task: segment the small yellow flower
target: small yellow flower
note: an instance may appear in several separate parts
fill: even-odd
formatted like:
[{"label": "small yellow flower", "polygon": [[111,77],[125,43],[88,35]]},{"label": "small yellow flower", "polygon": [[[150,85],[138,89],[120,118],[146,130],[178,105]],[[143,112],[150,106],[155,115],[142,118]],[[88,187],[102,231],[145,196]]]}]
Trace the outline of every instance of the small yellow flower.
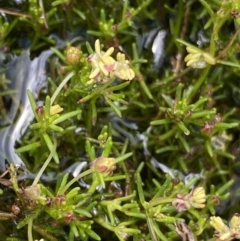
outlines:
[{"label": "small yellow flower", "polygon": [[51,116],[59,113],[63,111],[63,109],[60,105],[56,104],[58,105],[54,105],[50,107],[50,114]]},{"label": "small yellow flower", "polygon": [[228,225],[225,225],[220,217],[212,216],[214,217],[210,217],[210,225],[214,227],[216,231],[220,233],[225,232],[227,231],[228,233],[229,229],[227,226]]},{"label": "small yellow flower", "polygon": [[111,55],[114,51],[113,47],[110,48],[105,52],[101,50],[100,41],[97,39],[95,42],[95,53],[91,54],[88,59],[91,62],[92,68],[91,72],[89,76],[90,80],[87,84],[90,84],[94,82],[100,83],[105,83],[109,81],[109,77],[111,78],[115,76],[116,77],[125,80],[132,80],[135,76],[135,75],[134,71],[130,68],[129,63],[129,61],[125,59],[125,55],[121,53],[117,53],[117,62],[113,57],[112,59]]},{"label": "small yellow flower", "polygon": [[191,66],[193,68],[204,68],[208,65],[206,64],[215,65],[216,63],[216,62],[215,58],[210,55],[210,54],[203,51],[195,47],[189,47],[189,45],[186,49],[189,54],[185,57],[184,61],[185,61],[187,66]]},{"label": "small yellow flower", "polygon": [[175,206],[179,213],[180,212],[187,210],[192,206],[196,208],[204,208],[205,206],[206,199],[206,195],[205,191],[203,187],[198,187],[194,189],[189,193],[184,195],[178,194],[176,198],[176,199],[173,200],[172,205]]},{"label": "small yellow flower", "polygon": [[194,189],[190,198],[189,199],[191,205],[196,208],[204,208],[205,206],[206,199],[206,195],[205,191],[203,187],[198,187]]},{"label": "small yellow flower", "polygon": [[216,236],[220,238],[220,240],[229,240],[229,239],[231,236],[230,230],[228,226],[224,224],[221,218],[219,217],[212,216],[214,217],[210,217],[210,225],[213,226],[216,231]]},{"label": "small yellow flower", "polygon": [[239,214],[235,214],[232,218],[229,223],[229,227],[223,223],[222,219],[219,217],[214,217],[216,216],[210,217],[210,225],[213,226],[216,231],[215,234],[215,236],[219,237],[221,241],[229,241],[235,239],[240,239],[240,216]]},{"label": "small yellow flower", "polygon": [[125,55],[121,53],[118,53],[117,56],[117,61],[115,62],[114,71],[114,75],[119,78],[125,80],[131,80],[135,77],[135,73],[134,72],[129,66],[129,61],[125,60]]},{"label": "small yellow flower", "polygon": [[231,229],[232,237],[233,235],[235,239],[240,239],[240,216],[239,214],[235,214],[232,218],[229,223],[230,231]]},{"label": "small yellow flower", "polygon": [[90,55],[89,58],[90,61],[92,65],[92,70],[89,77],[90,79],[94,79],[100,75],[102,75],[104,79],[104,77],[109,76],[110,72],[113,70],[115,61],[110,55],[114,52],[114,48],[113,47],[109,48],[106,52],[102,51],[101,52],[100,42],[98,38],[95,42],[95,53]]}]

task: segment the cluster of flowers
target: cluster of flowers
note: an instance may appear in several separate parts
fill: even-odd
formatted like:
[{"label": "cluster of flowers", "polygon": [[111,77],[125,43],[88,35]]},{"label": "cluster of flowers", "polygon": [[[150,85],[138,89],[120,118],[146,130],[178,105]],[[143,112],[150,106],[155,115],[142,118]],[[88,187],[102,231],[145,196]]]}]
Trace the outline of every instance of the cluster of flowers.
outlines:
[{"label": "cluster of flowers", "polygon": [[189,54],[185,57],[184,61],[185,61],[187,66],[191,66],[193,68],[200,68],[198,69],[204,68],[208,65],[207,64],[211,65],[215,65],[216,64],[216,60],[209,54],[195,47],[189,47],[189,45],[186,49]]},{"label": "cluster of flowers", "polygon": [[235,214],[230,221],[228,226],[225,224],[224,224],[223,220],[219,217],[214,216],[210,218],[210,225],[213,226],[216,231],[215,230],[215,235],[217,238],[218,236],[220,240],[225,241],[230,241],[236,239],[240,239],[240,216],[239,214]]},{"label": "cluster of flowers", "polygon": [[92,70],[89,76],[90,80],[89,83],[95,82],[96,83],[105,83],[109,81],[109,78],[113,78],[114,76],[121,79],[126,80],[132,80],[135,76],[133,69],[131,69],[129,65],[129,61],[125,59],[125,55],[119,52],[116,57],[118,59],[116,60],[112,57],[111,56],[114,51],[113,47],[110,48],[105,52],[101,50],[100,41],[97,39],[95,42],[95,53],[91,54],[88,58],[88,60],[91,64],[92,66]]},{"label": "cluster of flowers", "polygon": [[205,191],[203,187],[196,187],[189,193],[185,195],[178,194],[176,198],[172,203],[172,205],[176,207],[177,211],[180,212],[187,210],[192,206],[196,208],[204,208],[205,206],[206,199],[206,195]]},{"label": "cluster of flowers", "polygon": [[[219,217],[214,216],[210,217],[210,224],[215,230],[215,237],[220,238],[216,240],[227,241],[231,241],[235,239],[240,239],[240,214],[235,214],[232,218],[229,223],[229,226],[225,224],[221,218]],[[195,208],[203,208],[205,207],[206,197],[205,191],[203,187],[198,187],[193,189],[189,194],[183,195],[178,194],[176,198],[172,203],[173,206],[175,206],[178,212],[184,211],[189,209],[191,206]],[[188,230],[188,233],[191,233],[191,231],[188,227],[188,226],[183,223],[183,224],[175,223],[177,233],[181,236],[179,232],[178,226],[184,224]]]}]

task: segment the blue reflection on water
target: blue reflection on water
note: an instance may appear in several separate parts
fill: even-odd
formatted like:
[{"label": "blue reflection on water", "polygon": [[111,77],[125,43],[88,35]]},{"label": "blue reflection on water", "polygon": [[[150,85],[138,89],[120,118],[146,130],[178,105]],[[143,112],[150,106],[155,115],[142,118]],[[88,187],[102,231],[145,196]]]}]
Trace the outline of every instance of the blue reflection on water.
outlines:
[{"label": "blue reflection on water", "polygon": [[27,96],[27,89],[31,90],[37,100],[38,95],[40,91],[46,84],[46,73],[45,69],[47,60],[52,53],[52,51],[48,50],[43,52],[42,52],[40,56],[36,58],[32,61],[30,60],[29,51],[23,51],[20,56],[15,56],[6,66],[6,78],[10,80],[11,82],[9,89],[16,90],[12,95],[8,97],[8,102],[9,106],[6,117],[1,123],[1,126],[6,126],[4,129],[0,130],[0,169],[1,171],[5,170],[5,160],[18,166],[24,166],[23,162],[20,158],[15,152],[15,148],[14,148],[16,141],[20,140],[26,131],[29,125],[30,121],[32,121],[34,117]]}]

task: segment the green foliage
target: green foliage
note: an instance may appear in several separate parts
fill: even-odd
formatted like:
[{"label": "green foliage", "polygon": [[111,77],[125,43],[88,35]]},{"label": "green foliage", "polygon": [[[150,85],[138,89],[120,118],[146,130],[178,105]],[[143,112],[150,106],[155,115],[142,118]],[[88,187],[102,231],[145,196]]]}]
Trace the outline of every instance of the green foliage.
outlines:
[{"label": "green foliage", "polygon": [[[0,177],[0,232],[4,240],[85,240],[132,240],[136,241],[151,240],[231,240],[240,238],[239,227],[240,219],[238,213],[240,196],[238,191],[239,181],[239,96],[240,90],[239,77],[240,6],[238,0],[224,1],[185,1],[181,0],[160,2],[151,0],[121,1],[30,0],[19,5],[17,11],[8,5],[0,6],[0,40],[1,47],[0,60],[0,123],[3,130],[5,121],[8,117],[9,100],[17,90],[11,89],[11,82],[4,74],[10,60],[8,52],[19,54],[22,50],[22,43],[14,41],[24,34],[24,40],[29,43],[31,57],[39,56],[43,50],[51,50],[54,54],[47,60],[48,88],[36,98],[30,90],[26,90],[34,119],[15,149],[27,167],[16,167],[12,163]],[[15,117],[7,123],[18,124]],[[24,175],[33,179],[27,178],[25,182],[20,178]],[[54,38],[52,33],[58,33]]]}]

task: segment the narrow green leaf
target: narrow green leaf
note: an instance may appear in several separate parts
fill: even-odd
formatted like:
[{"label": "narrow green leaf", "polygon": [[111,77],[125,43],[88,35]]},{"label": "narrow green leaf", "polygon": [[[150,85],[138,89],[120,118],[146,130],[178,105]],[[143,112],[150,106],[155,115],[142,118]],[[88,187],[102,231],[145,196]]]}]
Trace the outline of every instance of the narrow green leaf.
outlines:
[{"label": "narrow green leaf", "polygon": [[[45,142],[50,152],[51,152],[54,147],[52,142],[48,134],[44,133],[43,136]],[[53,155],[53,157],[54,159],[57,164],[59,163],[59,159],[57,154],[56,151]]]},{"label": "narrow green leaf", "polygon": [[105,96],[105,99],[106,101],[112,108],[119,117],[121,117],[121,112],[119,108],[109,99]]},{"label": "narrow green leaf", "polygon": [[217,123],[214,128],[214,129],[219,130],[223,130],[232,128],[240,126],[239,125],[239,123]]},{"label": "narrow green leaf", "polygon": [[111,136],[110,138],[109,136],[105,145],[104,152],[103,150],[102,156],[107,157],[108,157],[111,151],[112,146],[113,144]]},{"label": "narrow green leaf", "polygon": [[75,212],[82,215],[83,216],[90,218],[92,217],[91,213],[90,213],[87,211],[83,209],[77,208],[73,210],[75,211],[73,212]]},{"label": "narrow green leaf", "polygon": [[96,99],[92,99],[90,102],[91,113],[92,125],[95,126],[97,119],[97,111],[95,103]]},{"label": "narrow green leaf", "polygon": [[185,135],[189,135],[190,133],[190,132],[184,124],[183,122],[176,122],[177,125],[180,130],[184,132]]},{"label": "narrow green leaf", "polygon": [[147,95],[149,99],[153,99],[153,97],[148,87],[144,81],[142,80],[143,81],[139,81],[140,85],[144,91],[146,95]]},{"label": "narrow green leaf", "polygon": [[94,239],[95,240],[101,241],[100,240],[102,239],[91,229],[87,229],[86,231],[88,235]]},{"label": "narrow green leaf", "polygon": [[58,126],[53,124],[49,124],[49,128],[53,130],[53,131],[62,132],[64,131],[64,129]]},{"label": "narrow green leaf", "polygon": [[219,195],[217,196],[225,194],[227,192],[234,182],[234,180],[231,180],[229,181],[222,186],[216,191],[216,195]]},{"label": "narrow green leaf", "polygon": [[91,161],[92,161],[96,158],[95,155],[95,154],[92,147],[91,146],[90,142],[87,140],[86,143],[86,150],[88,154]]},{"label": "narrow green leaf", "polygon": [[239,64],[227,61],[218,60],[217,63],[224,65],[227,65],[228,66],[240,68],[240,65]]},{"label": "narrow green leaf", "polygon": [[210,5],[204,0],[200,0],[200,1],[205,8],[212,19],[213,21],[215,18],[215,14]]},{"label": "narrow green leaf", "polygon": [[54,123],[55,125],[68,119],[81,113],[83,111],[79,110],[75,110],[77,111],[73,111],[62,115],[60,115],[60,117],[53,121],[53,125]]},{"label": "narrow green leaf", "polygon": [[124,88],[129,85],[130,82],[126,81],[127,82],[124,82],[118,85],[107,88],[106,91],[107,92],[118,90],[122,89],[123,88]]},{"label": "narrow green leaf", "polygon": [[143,183],[141,177],[139,173],[138,173],[135,175],[137,187],[140,203],[144,206],[145,206],[145,201],[143,189],[142,187]]},{"label": "narrow green leaf", "polygon": [[209,140],[208,139],[205,143],[205,146],[210,157],[214,156],[213,155],[213,152],[211,144]]},{"label": "narrow green leaf", "polygon": [[164,94],[162,94],[163,99],[164,99],[170,108],[174,108],[173,107],[174,102],[173,99],[168,96]]},{"label": "narrow green leaf", "polygon": [[29,99],[32,110],[36,119],[39,121],[39,118],[36,112],[37,106],[33,95],[31,91],[29,90],[27,90],[28,99]]},{"label": "narrow green leaf", "polygon": [[32,143],[28,145],[26,145],[15,150],[16,153],[19,153],[28,151],[32,150],[41,146],[40,142],[35,142],[33,143]]},{"label": "narrow green leaf", "polygon": [[45,102],[45,110],[44,115],[45,113],[45,118],[49,118],[50,116],[51,101],[50,97],[48,96],[47,95]]},{"label": "narrow green leaf", "polygon": [[123,155],[121,155],[121,156],[116,158],[115,161],[115,163],[118,163],[125,160],[134,154],[132,153],[127,153]]},{"label": "narrow green leaf", "polygon": [[168,124],[172,122],[172,121],[165,119],[161,120],[158,120],[152,121],[151,120],[150,125],[159,125]]},{"label": "narrow green leaf", "polygon": [[57,195],[59,195],[64,187],[65,187],[66,184],[69,176],[69,173],[67,173],[63,176],[61,176],[63,177],[58,179],[61,181],[58,182],[56,187],[57,193]]},{"label": "narrow green leaf", "polygon": [[182,90],[184,86],[181,82],[177,87],[176,92],[176,100],[179,101],[181,100],[182,94]]}]

